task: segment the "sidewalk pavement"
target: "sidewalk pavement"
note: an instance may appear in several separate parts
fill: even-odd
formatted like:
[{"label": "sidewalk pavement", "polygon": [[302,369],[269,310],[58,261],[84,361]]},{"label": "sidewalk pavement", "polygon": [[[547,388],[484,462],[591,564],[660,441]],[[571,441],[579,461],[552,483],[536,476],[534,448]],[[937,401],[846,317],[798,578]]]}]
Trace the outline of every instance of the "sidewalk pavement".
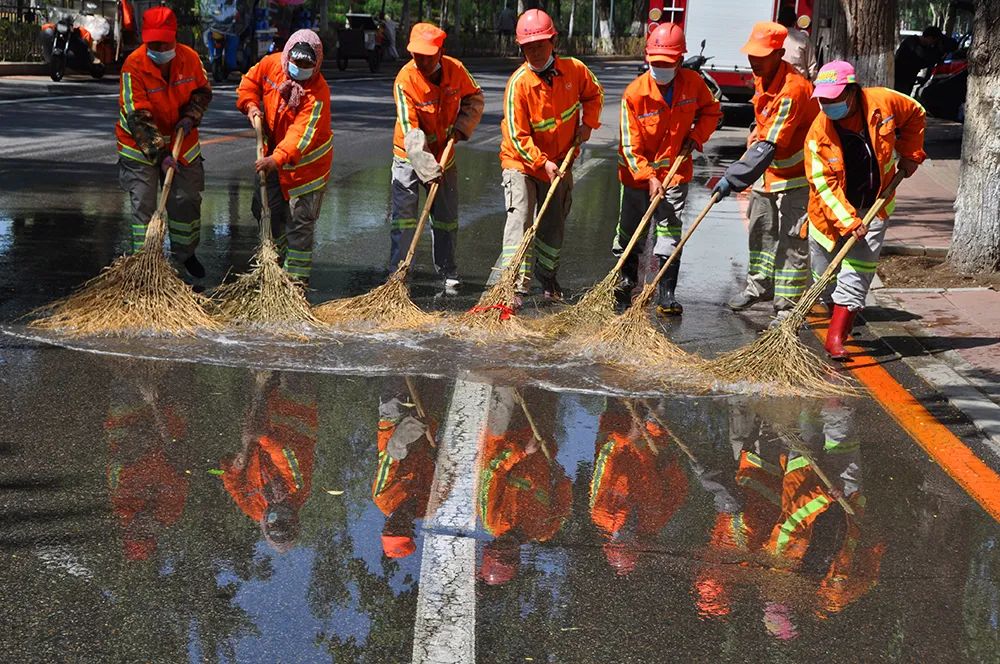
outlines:
[{"label": "sidewalk pavement", "polygon": [[[879,309],[866,311],[867,326],[872,333],[880,337],[911,368],[971,419],[986,436],[988,445],[1000,458],[1000,292],[989,288],[884,288],[878,279],[869,298]],[[957,191],[961,152],[962,125],[929,118],[926,136],[926,148],[929,158],[915,174],[900,186],[897,207],[889,225],[884,253],[944,257],[950,245],[954,221],[953,205]]]}]

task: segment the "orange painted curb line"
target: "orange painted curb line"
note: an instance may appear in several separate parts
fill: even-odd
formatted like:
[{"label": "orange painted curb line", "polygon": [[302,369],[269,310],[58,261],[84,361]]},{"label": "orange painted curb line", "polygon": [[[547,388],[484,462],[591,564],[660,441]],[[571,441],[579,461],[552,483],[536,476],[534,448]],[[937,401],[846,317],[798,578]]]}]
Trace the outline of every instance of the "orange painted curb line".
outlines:
[{"label": "orange painted curb line", "polygon": [[[996,520],[1000,523],[1000,476],[969,449],[963,442],[941,423],[899,383],[891,375],[878,361],[855,346],[848,344],[851,351],[851,361],[844,366],[868,389],[871,394],[894,419],[927,453],[933,460]],[[826,327],[821,328],[813,326],[813,332],[825,343]]]},{"label": "orange painted curb line", "polygon": [[254,138],[256,134],[251,130],[235,133],[234,134],[205,139],[200,141],[201,145],[208,145],[229,142],[243,138]]}]

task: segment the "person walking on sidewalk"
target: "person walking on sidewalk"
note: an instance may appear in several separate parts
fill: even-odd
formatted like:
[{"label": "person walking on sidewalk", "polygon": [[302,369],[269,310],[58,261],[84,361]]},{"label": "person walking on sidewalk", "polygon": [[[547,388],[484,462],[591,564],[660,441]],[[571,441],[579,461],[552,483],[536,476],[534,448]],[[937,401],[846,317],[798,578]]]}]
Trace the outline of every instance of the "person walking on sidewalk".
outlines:
[{"label": "person walking on sidewalk", "polygon": [[[331,168],[333,152],[329,88],[321,72],[323,49],[319,36],[310,29],[301,29],[290,36],[282,52],[266,56],[243,77],[238,88],[237,108],[247,116],[252,126],[258,117],[264,122],[266,155],[255,163],[257,173],[266,173],[268,201],[271,215],[272,232],[283,258],[284,270],[306,287],[311,274],[315,229]],[[259,222],[262,210],[259,187],[254,187],[253,212]]]},{"label": "person walking on sidewalk", "polygon": [[[636,79],[626,88],[621,102],[618,176],[622,186],[619,222],[613,246],[614,256],[621,255],[653,198],[659,194],[663,196],[655,211],[656,244],[654,250],[662,265],[673,252],[681,234],[681,218],[693,172],[690,160],[683,163],[671,182],[663,181],[674,161],[681,155],[702,147],[716,129],[721,113],[721,106],[698,73],[680,66],[686,48],[685,38],[681,27],[672,23],[663,23],[647,37],[646,48],[649,71]],[[681,315],[683,308],[674,296],[681,260],[676,260],[659,284],[657,295],[657,314],[662,315]],[[643,243],[639,243],[627,258],[616,293],[619,302],[628,303],[638,280],[638,265]]]},{"label": "person walking on sidewalk", "polygon": [[539,226],[533,249],[537,256],[530,249],[523,263],[519,293],[526,294],[531,281],[532,265],[548,299],[562,299],[562,290],[556,278],[566,219],[571,206],[572,172],[560,174],[559,164],[566,154],[588,140],[593,130],[599,127],[604,95],[603,88],[590,70],[576,58],[558,58],[554,52],[557,32],[550,16],[540,9],[529,9],[520,16],[516,28],[516,38],[526,61],[509,77],[505,90],[500,155],[507,217],[499,266],[504,268],[518,248],[525,232],[532,225],[537,208],[546,196],[551,182],[558,174],[563,176]]},{"label": "person walking on sidewalk", "polygon": [[[205,271],[195,254],[200,238],[201,193],[204,188],[204,172],[197,128],[212,98],[212,90],[198,54],[190,47],[176,43],[177,18],[168,7],[154,7],[144,12],[142,26],[143,45],[130,54],[122,66],[119,97],[120,113],[115,127],[118,149],[119,182],[129,196],[132,212],[131,232],[133,253],[143,246],[147,226],[156,208],[159,186],[172,167],[176,172],[166,205],[172,254],[194,278],[204,278]],[[171,155],[173,137],[181,130],[184,134],[177,162]]]},{"label": "person walking on sidewalk", "polygon": [[849,62],[835,61],[823,66],[817,76],[814,97],[820,100],[822,110],[805,137],[805,152],[809,177],[809,213],[808,236],[814,279],[825,271],[834,255],[851,234],[858,239],[841,265],[835,286],[823,298],[833,304],[825,348],[832,359],[845,360],[848,356],[842,344],[850,334],[856,313],[863,308],[885,237],[886,223],[895,206],[894,194],[867,228],[860,220],[895,175],[897,168],[909,178],[926,157],[924,150],[925,111],[914,99],[884,87],[863,88],[858,84],[853,66]]},{"label": "person walking on sidewalk", "polygon": [[813,85],[782,59],[787,29],[778,23],[764,22],[755,25],[749,39],[741,50],[747,54],[754,76],[755,95],[753,99],[755,122],[748,139],[748,149],[740,160],[730,165],[712,192],[723,197],[753,186],[749,209],[749,261],[747,281],[743,290],[727,304],[734,311],[744,310],[760,301],[773,300],[777,321],[789,311],[804,291],[808,280],[807,245],[798,232],[805,221],[808,193],[802,149],[806,132],[818,112],[818,105],[811,97]]},{"label": "person walking on sidewalk", "polygon": [[[417,225],[419,193],[421,186],[426,188],[432,180],[440,178],[440,187],[431,210],[433,257],[437,273],[443,278],[446,289],[453,289],[460,284],[455,257],[458,226],[458,174],[453,153],[442,172],[423,173],[412,165],[404,140],[412,129],[421,129],[426,137],[426,144],[435,164],[439,161],[450,136],[457,141],[469,140],[480,121],[485,107],[483,93],[473,77],[459,60],[442,54],[446,33],[430,23],[418,23],[413,26],[407,48],[413,59],[400,70],[394,82],[393,91],[397,113],[394,134],[391,191],[392,191],[390,269],[394,270],[405,257]],[[424,177],[432,178],[422,183]]]}]

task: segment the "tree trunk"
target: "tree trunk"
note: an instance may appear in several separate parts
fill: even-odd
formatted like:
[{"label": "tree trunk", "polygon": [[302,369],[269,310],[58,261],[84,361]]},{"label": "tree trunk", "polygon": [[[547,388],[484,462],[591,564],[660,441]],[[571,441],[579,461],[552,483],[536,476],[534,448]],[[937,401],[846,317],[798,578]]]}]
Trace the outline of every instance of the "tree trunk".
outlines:
[{"label": "tree trunk", "polygon": [[846,18],[848,39],[847,59],[854,64],[860,83],[865,86],[890,86],[893,79],[894,61],[893,57],[898,35],[898,11],[897,0],[840,0]]},{"label": "tree trunk", "polygon": [[[410,23],[410,0],[402,0],[401,10],[399,22],[397,28],[397,39],[401,42],[405,37],[403,36],[408,34]],[[397,50],[402,51],[402,46]]]},{"label": "tree trunk", "polygon": [[568,37],[572,38],[574,34],[574,27],[575,11],[577,0],[571,0],[571,4],[570,11],[568,29]]},{"label": "tree trunk", "polygon": [[948,260],[955,269],[967,273],[1000,271],[1000,183],[997,176],[1000,171],[1000,136],[996,128],[997,110],[1000,106],[1000,5],[993,0],[977,0],[975,9],[973,44],[969,59],[969,74],[959,187],[955,204],[955,226]]}]

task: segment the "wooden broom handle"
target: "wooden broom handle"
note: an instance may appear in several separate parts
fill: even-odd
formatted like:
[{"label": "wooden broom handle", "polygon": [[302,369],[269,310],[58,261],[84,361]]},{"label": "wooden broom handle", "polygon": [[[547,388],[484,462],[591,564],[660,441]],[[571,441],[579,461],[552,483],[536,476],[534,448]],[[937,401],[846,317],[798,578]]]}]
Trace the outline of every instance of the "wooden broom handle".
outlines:
[{"label": "wooden broom handle", "polygon": [[[174,167],[168,170],[166,174],[157,207],[156,214],[161,215],[165,214],[168,195],[177,169]],[[171,155],[175,162],[179,157],[180,151],[184,136],[184,129],[178,129],[171,151]]]},{"label": "wooden broom handle", "polygon": [[651,287],[657,285],[669,268],[677,259],[680,254],[683,247],[702,221],[707,215],[713,206],[721,199],[719,193],[714,193],[705,207],[685,233],[671,254],[661,267],[652,282],[646,286]]},{"label": "wooden broom handle", "polygon": [[537,440],[542,451],[547,460],[551,461],[552,457],[551,452],[548,448],[546,442],[540,433],[536,423],[525,402],[523,397],[517,389],[513,387],[513,392],[525,416],[533,435],[534,439]]},{"label": "wooden broom handle", "polygon": [[430,429],[430,423],[427,419],[426,412],[421,399],[414,383],[410,376],[404,376],[404,380],[418,416],[424,423],[427,427],[425,431],[425,436],[432,447],[436,447],[436,443]]},{"label": "wooden broom handle", "polygon": [[681,441],[656,413],[653,407],[645,400],[640,401],[645,407],[650,416],[657,424],[661,428],[665,431],[672,440],[693,463],[701,465],[698,460],[688,447]]},{"label": "wooden broom handle", "polygon": [[[896,188],[904,178],[903,172],[899,171],[882,192],[862,220],[861,224],[867,228],[888,201],[893,194]],[[838,270],[841,263],[858,240],[852,233],[843,246],[830,263],[819,281],[826,281]]]},{"label": "wooden broom handle", "polygon": [[644,234],[645,229],[656,209],[664,196],[664,191],[668,183],[673,179],[681,164],[688,157],[688,153],[681,153],[674,162],[667,174],[660,191],[654,196],[649,205],[646,212],[640,221],[628,244],[620,257],[614,267],[613,272],[617,272],[622,269],[626,260],[639,240]]},{"label": "wooden broom handle", "polygon": [[537,231],[544,214],[555,192],[567,171],[570,167],[574,154],[580,145],[575,142],[563,159],[559,168],[560,174],[551,182],[545,198],[538,211],[531,227],[532,231]]},{"label": "wooden broom handle", "polygon": [[634,404],[627,400],[622,400],[633,421],[633,425],[638,427],[640,435],[644,440],[651,451],[655,456],[659,456],[659,450],[649,433],[644,422],[636,410]]},{"label": "wooden broom handle", "polygon": [[[436,180],[430,186],[426,200],[417,224],[415,230],[414,235],[403,262],[399,266],[398,271],[409,267],[413,259],[420,237],[431,212],[432,206],[438,192],[440,185],[440,180]],[[439,163],[442,169],[442,174],[441,179],[443,179],[446,166],[451,157],[454,149],[455,140],[452,136],[447,142],[440,158]]]}]

